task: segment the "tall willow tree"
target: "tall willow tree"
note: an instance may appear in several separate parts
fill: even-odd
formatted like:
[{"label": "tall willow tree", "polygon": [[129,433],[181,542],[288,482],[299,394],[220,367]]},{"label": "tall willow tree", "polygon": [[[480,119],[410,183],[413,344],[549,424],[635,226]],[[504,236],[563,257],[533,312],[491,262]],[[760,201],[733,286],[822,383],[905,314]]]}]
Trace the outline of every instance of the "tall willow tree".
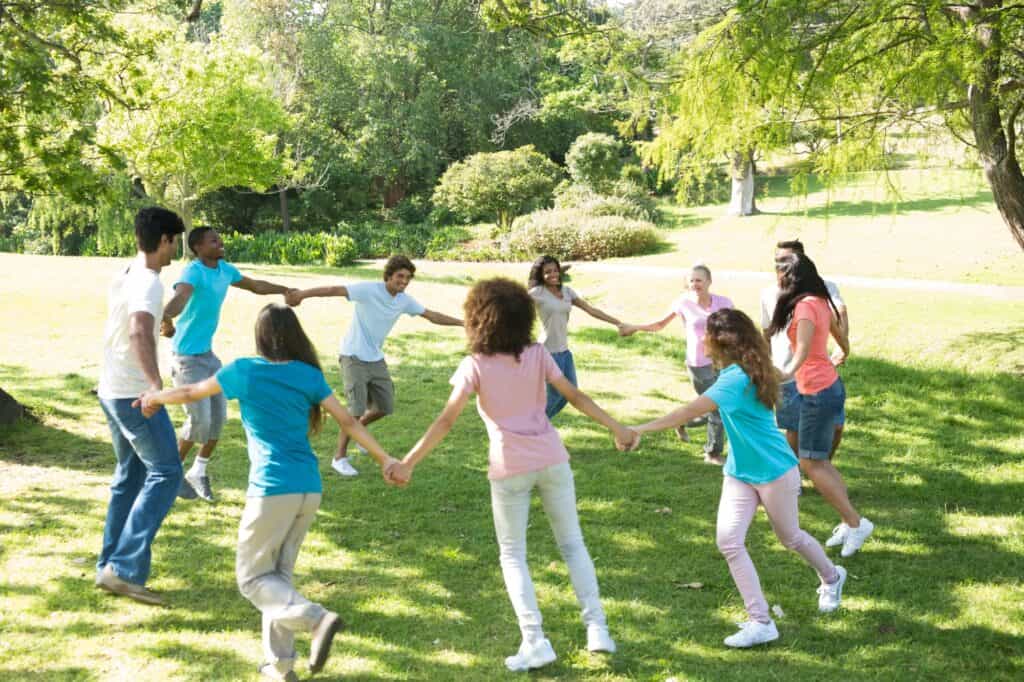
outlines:
[{"label": "tall willow tree", "polygon": [[[699,52],[687,56],[700,68],[686,67],[669,103],[672,115],[650,154],[668,168],[721,146],[719,140],[747,136],[762,148],[790,144],[801,127],[814,126],[821,138],[810,152],[817,171],[827,176],[878,164],[884,158],[888,137],[914,128],[940,136],[951,133],[975,151],[993,192],[994,201],[1015,239],[1024,249],[1024,178],[1017,158],[1024,96],[1024,3],[993,0],[956,4],[940,0],[740,0],[724,20],[702,33]],[[697,105],[691,100],[703,97],[707,101]]]}]

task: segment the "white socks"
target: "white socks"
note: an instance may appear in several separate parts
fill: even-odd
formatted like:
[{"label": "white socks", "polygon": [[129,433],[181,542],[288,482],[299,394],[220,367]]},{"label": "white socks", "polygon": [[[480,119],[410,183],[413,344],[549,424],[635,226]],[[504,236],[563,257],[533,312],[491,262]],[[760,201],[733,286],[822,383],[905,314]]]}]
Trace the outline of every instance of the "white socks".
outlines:
[{"label": "white socks", "polygon": [[204,458],[196,456],[189,472],[191,475],[200,476],[206,475],[206,469],[208,462],[208,458]]}]

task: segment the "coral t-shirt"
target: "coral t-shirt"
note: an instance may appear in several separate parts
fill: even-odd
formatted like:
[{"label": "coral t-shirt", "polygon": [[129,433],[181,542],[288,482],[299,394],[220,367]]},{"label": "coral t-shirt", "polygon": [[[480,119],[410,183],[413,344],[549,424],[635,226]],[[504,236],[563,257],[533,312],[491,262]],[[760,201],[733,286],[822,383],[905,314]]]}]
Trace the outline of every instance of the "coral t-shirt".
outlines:
[{"label": "coral t-shirt", "polygon": [[787,332],[791,347],[795,353],[796,344],[797,326],[800,320],[810,320],[814,325],[814,331],[806,360],[795,373],[798,392],[804,395],[808,395],[820,392],[833,384],[838,375],[828,353],[828,342],[832,317],[832,312],[826,300],[819,297],[810,296],[802,299],[796,304]]},{"label": "coral t-shirt", "polygon": [[546,384],[564,376],[547,349],[539,343],[525,347],[518,360],[511,354],[475,355],[464,358],[450,380],[451,385],[467,396],[476,393],[478,411],[486,426],[490,440],[488,478],[494,480],[539,470],[568,461],[569,455],[557,432],[546,415]]}]

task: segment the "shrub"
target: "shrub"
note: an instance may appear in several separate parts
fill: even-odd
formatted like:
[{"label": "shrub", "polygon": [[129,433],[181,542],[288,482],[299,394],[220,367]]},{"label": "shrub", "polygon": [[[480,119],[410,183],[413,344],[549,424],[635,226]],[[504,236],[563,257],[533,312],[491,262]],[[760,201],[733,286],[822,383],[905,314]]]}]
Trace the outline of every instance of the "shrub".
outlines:
[{"label": "shrub", "polygon": [[576,183],[589,187],[598,192],[607,192],[619,175],[621,145],[613,136],[602,133],[587,133],[576,138],[566,154],[565,161],[571,176]]},{"label": "shrub", "polygon": [[233,233],[222,234],[226,252],[232,261],[242,262],[298,265],[323,264],[338,266],[353,262],[357,254],[356,244],[353,239],[346,235],[338,235],[327,233],[288,233],[266,232],[255,235]]},{"label": "shrub", "polygon": [[326,265],[334,267],[339,267],[350,264],[357,258],[358,254],[356,245],[354,240],[347,235],[328,235],[326,238],[324,260]]},{"label": "shrub", "polygon": [[560,175],[559,169],[546,157],[536,152],[532,146],[524,146],[512,151],[475,154],[449,167],[442,177],[433,194],[433,204],[449,210],[467,221],[492,219],[506,232],[515,217],[550,201],[552,191]]},{"label": "shrub", "polygon": [[596,260],[604,258],[630,256],[650,252],[658,245],[658,239],[653,223],[616,216],[595,216],[578,209],[553,209],[538,211],[518,219],[513,226],[510,242],[510,249],[514,254],[527,258],[544,253],[566,260]]},{"label": "shrub", "polygon": [[658,222],[660,218],[656,204],[641,187],[630,182],[620,181],[609,187],[610,194],[604,195],[596,193],[587,187],[576,184],[571,185],[563,184],[556,193],[555,209],[567,209],[574,208],[595,216],[604,216],[613,215],[652,222]]}]

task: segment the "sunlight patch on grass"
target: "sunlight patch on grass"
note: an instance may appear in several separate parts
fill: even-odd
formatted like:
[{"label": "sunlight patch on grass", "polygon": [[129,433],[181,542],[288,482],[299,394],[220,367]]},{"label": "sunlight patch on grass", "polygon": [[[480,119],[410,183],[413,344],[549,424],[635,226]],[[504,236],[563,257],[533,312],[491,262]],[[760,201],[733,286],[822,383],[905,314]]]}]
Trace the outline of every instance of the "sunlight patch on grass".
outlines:
[{"label": "sunlight patch on grass", "polygon": [[1013,583],[970,583],[954,586],[953,595],[960,610],[960,614],[957,620],[939,627],[961,627],[969,625],[991,628],[1008,635],[1020,636],[1024,635],[1024,587],[1016,576]]},{"label": "sunlight patch on grass", "polygon": [[986,516],[963,513],[946,514],[945,520],[948,532],[955,536],[962,537],[986,536],[1000,538],[1019,538],[1024,532],[1024,518],[1017,516]]}]

